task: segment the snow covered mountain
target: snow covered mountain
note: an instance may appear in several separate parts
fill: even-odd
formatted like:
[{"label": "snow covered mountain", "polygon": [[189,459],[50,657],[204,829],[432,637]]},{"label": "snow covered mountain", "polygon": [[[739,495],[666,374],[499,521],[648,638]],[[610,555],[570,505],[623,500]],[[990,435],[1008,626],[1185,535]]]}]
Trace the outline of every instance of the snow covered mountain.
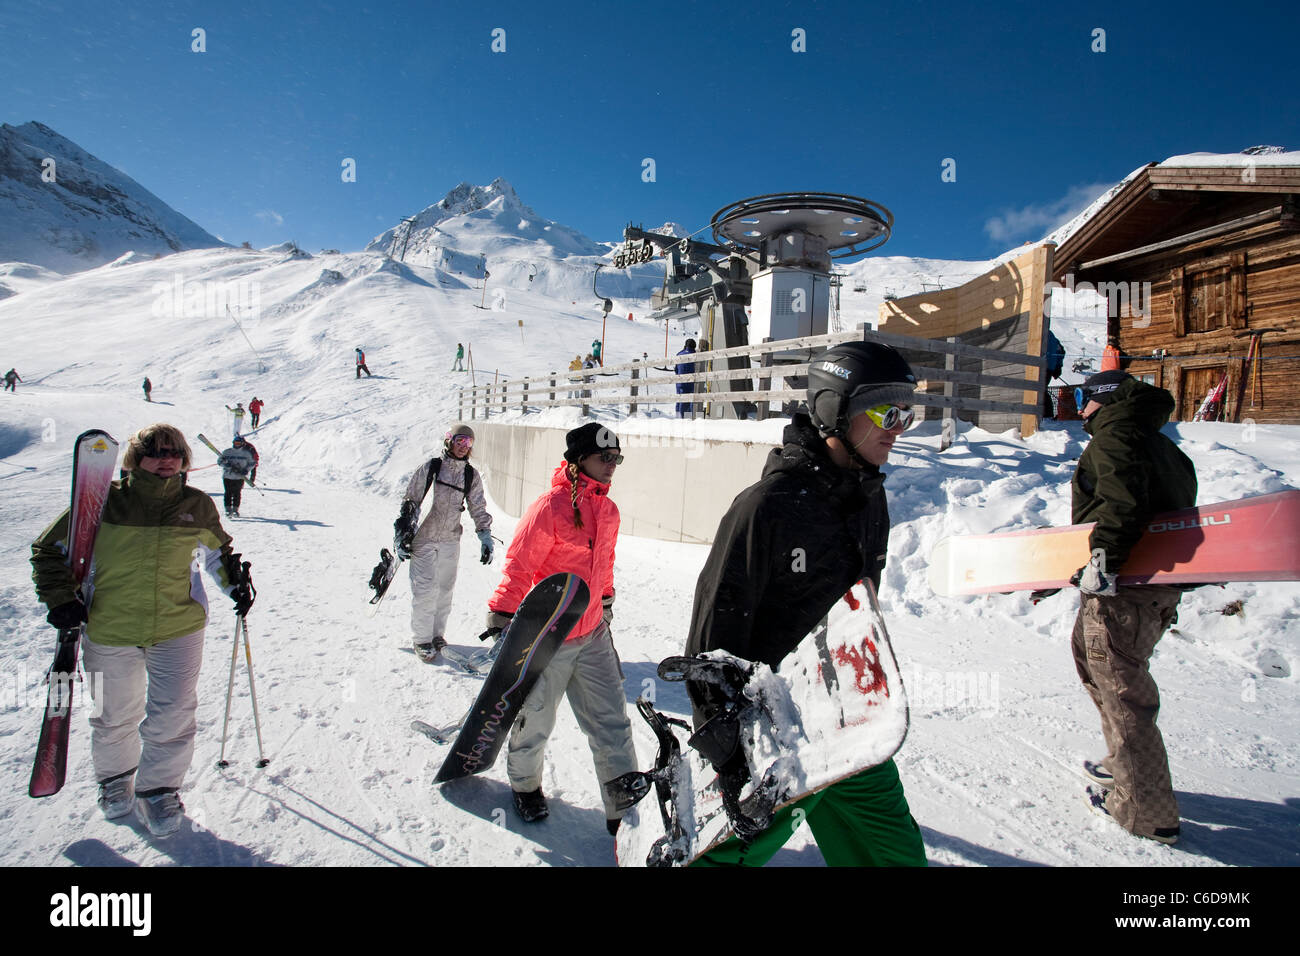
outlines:
[{"label": "snow covered mountain", "polygon": [[16,126],[0,123],[0,262],[28,262],[65,274],[100,266],[134,250],[139,255],[167,254],[183,250],[221,246],[221,242],[130,178],[38,121]]},{"label": "snow covered mountain", "polygon": [[[607,261],[617,243],[598,243],[574,229],[543,217],[523,203],[510,183],[499,177],[484,187],[462,182],[426,209],[372,239],[364,251],[386,254],[409,264],[438,268],[461,276],[480,278],[486,268],[493,286],[529,289],[577,304],[594,300],[592,278],[597,265]],[[662,265],[654,264],[607,275],[599,288],[600,296],[615,299],[617,312],[644,310],[645,301],[662,280]]]}]

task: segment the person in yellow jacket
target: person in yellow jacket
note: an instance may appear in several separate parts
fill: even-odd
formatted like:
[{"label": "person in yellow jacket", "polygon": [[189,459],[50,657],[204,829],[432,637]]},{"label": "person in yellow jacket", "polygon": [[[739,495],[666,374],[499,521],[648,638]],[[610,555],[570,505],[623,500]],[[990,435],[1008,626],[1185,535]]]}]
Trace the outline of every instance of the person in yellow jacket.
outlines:
[{"label": "person in yellow jacket", "polygon": [[129,438],[122,465],[123,477],[110,487],[93,553],[90,606],[79,600],[66,559],[69,517],[66,510],[31,545],[37,597],[50,609],[47,620],[61,629],[85,623],[84,665],[95,700],[90,753],[99,787],[99,806],[109,820],[134,812],[154,836],[168,836],[181,827],[184,809],[177,795],[192,759],[196,729],[197,685],[209,607],[199,573],[204,568],[234,601],[237,613],[246,615],[252,603],[251,585],[209,495],[185,484],[192,454],[182,432],[161,422],[144,428]]}]

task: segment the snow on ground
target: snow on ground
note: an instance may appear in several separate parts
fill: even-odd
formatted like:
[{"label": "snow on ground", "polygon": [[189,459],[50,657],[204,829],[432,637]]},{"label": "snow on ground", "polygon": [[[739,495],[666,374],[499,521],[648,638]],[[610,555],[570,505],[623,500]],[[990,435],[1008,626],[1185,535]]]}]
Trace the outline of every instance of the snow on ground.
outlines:
[{"label": "snow on ground", "polygon": [[[552,814],[543,824],[523,826],[512,813],[502,762],[481,777],[433,789],[442,750],[406,728],[413,717],[441,725],[459,716],[475,692],[475,681],[445,666],[420,664],[406,647],[409,588],[404,573],[372,619],[364,583],[389,535],[402,482],[437,446],[467,374],[445,372],[458,340],[472,346],[480,382],[486,368],[514,377],[563,367],[599,333],[599,313],[511,288],[503,313],[475,309],[482,293],[465,277],[361,254],[299,257],[225,248],[102,267],[0,301],[12,363],[27,380],[0,404],[0,766],[8,785],[0,789],[0,864],[609,865],[613,860],[586,742],[565,706],[548,751],[545,782]],[[932,863],[944,865],[1294,865],[1300,861],[1296,822],[1300,584],[1242,584],[1192,591],[1152,663],[1166,703],[1161,718],[1183,814],[1184,841],[1172,848],[1136,840],[1088,811],[1079,761],[1101,753],[1098,720],[1073,671],[1067,642],[1077,600],[1066,591],[1035,606],[1023,595],[939,600],[926,586],[926,555],[941,536],[1069,522],[1069,475],[1086,438],[1077,423],[1051,425],[1028,441],[967,428],[941,453],[934,423],[916,427],[897,445],[887,485],[894,527],[881,597],[912,703],[912,728],[897,761]],[[104,427],[120,439],[150,420],[166,420],[225,445],[230,426],[223,407],[256,394],[281,418],[258,434],[263,495],[250,491],[229,529],[252,564],[260,597],[249,618],[268,768],[255,769],[256,741],[241,659],[226,771],[216,769],[234,615],[214,615],[201,682],[197,752],[182,794],[193,826],[168,841],[148,840],[134,822],[107,823],[98,815],[83,716],[73,730],[67,786],[38,804],[25,796],[53,637],[30,583],[29,543],[66,503],[72,437],[87,427]],[[616,629],[629,703],[653,685],[661,708],[683,715],[689,710],[679,685],[655,685],[656,661],[682,649],[695,582],[707,548],[623,536],[618,545]],[[1300,486],[1296,428],[1202,424],[1169,427],[1197,464],[1203,502]],[[241,333],[226,314],[169,314],[166,287],[256,282],[262,314]],[[453,644],[471,651],[501,564],[484,569],[466,546],[449,629]],[[627,321],[609,324],[609,360],[663,353],[663,330]],[[679,438],[738,437],[774,443],[779,423],[695,423],[682,427]],[[819,864],[816,846],[802,830],[773,862],[779,865]],[[193,473],[194,485],[219,496],[219,471],[211,466]],[[364,346],[374,379],[353,379],[352,348]],[[648,766],[655,745],[633,713],[638,752]],[[508,541],[515,522],[494,506],[496,536]],[[615,427],[650,432],[665,422],[639,419]],[[156,408],[144,405],[139,382],[152,378]],[[552,410],[545,420],[564,426],[577,413]],[[1238,600],[1245,614],[1219,613]],[[199,466],[213,457],[196,443]]]}]

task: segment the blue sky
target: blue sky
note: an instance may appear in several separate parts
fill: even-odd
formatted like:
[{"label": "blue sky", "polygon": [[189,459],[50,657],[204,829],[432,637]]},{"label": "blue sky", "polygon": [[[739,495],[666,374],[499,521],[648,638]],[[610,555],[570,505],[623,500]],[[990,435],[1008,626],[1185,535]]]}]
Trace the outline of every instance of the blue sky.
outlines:
[{"label": "blue sky", "polygon": [[[1275,5],[1171,4],[877,4],[861,2],[421,3],[16,3],[0,4],[0,122],[42,122],[129,175],[213,234],[261,246],[291,238],[307,249],[354,249],[464,180],[484,184],[502,175],[537,212],[601,240],[617,240],[626,222],[704,227],[715,210],[745,196],[791,190],[841,191],[881,202],[897,216],[894,237],[878,254],[982,259],[1042,235],[1059,219],[1142,163],[1189,151],[1233,152],[1262,142],[1300,149],[1294,34],[1300,15]],[[356,182],[342,182],[343,160],[356,161]],[[206,52],[191,52],[195,28],[205,30]],[[947,158],[955,161],[955,182],[940,178]],[[793,51],[795,29],[804,31],[806,52]],[[504,31],[505,52],[490,49],[497,29]],[[655,181],[642,181],[646,158],[654,160]],[[1104,30],[1105,52],[1093,52],[1096,29]]]}]

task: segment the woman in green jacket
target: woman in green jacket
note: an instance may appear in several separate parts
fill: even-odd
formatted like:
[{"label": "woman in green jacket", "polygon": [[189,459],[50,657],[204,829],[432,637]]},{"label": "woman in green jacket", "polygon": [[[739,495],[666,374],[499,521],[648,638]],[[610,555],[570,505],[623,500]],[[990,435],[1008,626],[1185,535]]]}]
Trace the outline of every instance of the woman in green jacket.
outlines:
[{"label": "woman in green jacket", "polygon": [[192,758],[196,728],[197,686],[209,606],[198,571],[205,568],[235,602],[237,612],[246,614],[252,602],[251,590],[209,495],[185,484],[192,453],[182,433],[174,426],[154,423],[129,438],[122,465],[123,477],[111,486],[94,550],[91,577],[93,598],[88,606],[79,599],[66,560],[69,515],[67,510],[32,543],[32,559],[37,596],[50,609],[47,620],[61,629],[85,623],[84,666],[96,704],[92,716],[92,760],[99,785],[99,805],[109,820],[133,811],[155,836],[166,836],[180,828],[184,808],[177,795]]}]

